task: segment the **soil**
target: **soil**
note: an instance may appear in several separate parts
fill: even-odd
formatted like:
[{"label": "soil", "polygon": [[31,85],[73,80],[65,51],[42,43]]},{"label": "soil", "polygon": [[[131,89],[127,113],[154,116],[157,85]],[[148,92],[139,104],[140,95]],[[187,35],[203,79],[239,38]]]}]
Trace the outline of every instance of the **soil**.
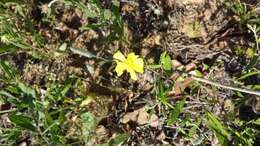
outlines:
[{"label": "soil", "polygon": [[[192,145],[181,138],[176,127],[169,127],[164,125],[152,126],[141,126],[138,121],[122,122],[122,118],[128,113],[134,112],[148,104],[154,105],[156,102],[155,96],[152,91],[156,80],[155,75],[161,74],[147,69],[137,82],[131,82],[126,74],[120,81],[117,77],[109,63],[100,65],[91,59],[76,54],[68,53],[50,53],[58,48],[64,42],[65,42],[76,48],[80,48],[86,50],[104,58],[111,57],[112,50],[106,49],[109,47],[117,48],[119,47],[126,52],[130,52],[130,50],[142,55],[146,60],[152,56],[156,62],[162,52],[167,51],[173,59],[179,62],[185,67],[194,63],[195,68],[203,72],[204,76],[224,85],[234,85],[232,78],[241,75],[244,66],[250,62],[246,57],[237,57],[234,52],[236,47],[240,46],[244,48],[252,47],[254,43],[254,39],[250,33],[244,29],[238,24],[236,16],[225,7],[223,3],[218,0],[167,0],[165,1],[155,0],[133,1],[123,1],[120,6],[122,16],[125,23],[126,33],[127,37],[131,45],[123,45],[117,42],[109,46],[101,42],[105,30],[88,30],[80,31],[79,27],[96,20],[85,20],[80,11],[72,7],[64,8],[64,5],[58,3],[53,5],[56,20],[54,25],[41,21],[41,11],[45,10],[36,8],[31,10],[31,17],[35,22],[34,26],[39,33],[47,41],[47,45],[41,48],[49,58],[45,59],[38,59],[35,55],[22,52],[13,54],[0,55],[0,59],[10,61],[18,70],[22,80],[24,80],[31,85],[38,85],[43,87],[49,81],[57,81],[61,83],[70,76],[74,75],[85,79],[86,89],[92,94],[98,95],[96,101],[88,107],[96,115],[102,117],[96,132],[98,138],[93,140],[93,144],[104,142],[116,133],[128,132],[132,136],[125,145],[152,145],[156,143],[168,143],[172,145]],[[236,98],[231,90],[220,89],[213,93],[209,87],[203,84],[197,95],[186,95],[187,104],[184,113],[192,116],[191,122],[197,119],[208,111],[212,111],[217,116],[222,117],[234,108],[230,101]],[[254,101],[249,102],[247,110],[253,117],[260,113],[259,109],[260,101],[258,97]],[[259,76],[253,76],[254,84],[260,84],[260,80]],[[210,71],[204,71],[203,64],[213,66]],[[94,70],[93,74],[88,71],[86,64],[90,65]],[[161,117],[160,112],[161,108],[155,109],[156,116]],[[201,127],[200,132],[197,136],[207,131],[206,127]],[[215,142],[212,138],[205,141],[204,145]],[[173,95],[170,99],[173,104],[176,100]],[[103,5],[109,7],[109,3],[105,0]],[[42,7],[46,7],[47,2]],[[260,65],[257,63],[258,70]],[[247,81],[248,84],[253,81]]]}]

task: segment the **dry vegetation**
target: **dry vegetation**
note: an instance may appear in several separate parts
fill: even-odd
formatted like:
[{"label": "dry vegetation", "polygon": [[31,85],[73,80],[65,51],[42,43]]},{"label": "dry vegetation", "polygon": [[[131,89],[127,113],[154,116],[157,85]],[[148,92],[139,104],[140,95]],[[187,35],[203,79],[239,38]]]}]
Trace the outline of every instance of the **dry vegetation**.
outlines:
[{"label": "dry vegetation", "polygon": [[260,3],[256,0],[0,0],[0,145],[17,145],[21,146],[30,145],[69,145],[73,146],[84,145],[100,145],[104,146],[125,145],[228,145],[243,146],[260,145],[260,66],[259,61],[260,47]]}]

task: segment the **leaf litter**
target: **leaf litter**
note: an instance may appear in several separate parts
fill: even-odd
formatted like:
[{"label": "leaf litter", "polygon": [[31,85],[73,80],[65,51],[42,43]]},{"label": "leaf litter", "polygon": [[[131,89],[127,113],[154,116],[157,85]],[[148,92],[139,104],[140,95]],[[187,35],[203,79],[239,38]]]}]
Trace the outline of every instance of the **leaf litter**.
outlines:
[{"label": "leaf litter", "polygon": [[[110,21],[99,22],[99,13],[92,15],[85,15],[80,8],[70,3],[55,2],[48,9],[45,4],[34,4],[41,7],[43,20],[37,22],[35,16],[31,17],[37,23],[33,24],[36,30],[45,40],[46,45],[42,46],[42,52],[40,51],[0,55],[0,60],[8,60],[17,68],[22,80],[35,87],[47,92],[48,83],[53,82],[64,84],[66,79],[73,75],[79,77],[74,91],[69,91],[66,95],[66,105],[73,108],[66,113],[68,120],[65,127],[59,126],[66,131],[67,125],[71,126],[68,131],[69,143],[78,136],[77,126],[82,125],[85,143],[90,145],[107,143],[111,144],[140,145],[166,144],[171,145],[188,145],[227,144],[231,145],[241,143],[245,145],[252,139],[246,140],[240,137],[253,137],[253,135],[247,135],[251,129],[245,126],[251,123],[259,123],[257,119],[259,112],[259,98],[251,98],[244,104],[243,100],[247,100],[248,95],[197,82],[186,74],[190,72],[224,85],[253,86],[259,84],[259,79],[255,74],[249,75],[243,66],[250,68],[250,62],[254,65],[255,51],[246,48],[254,47],[255,41],[250,37],[244,26],[237,22],[238,17],[224,6],[224,1],[192,0],[168,0],[164,1],[156,0],[150,1],[121,1],[119,9],[124,22],[122,25],[119,20],[112,22],[120,25],[112,26]],[[123,72],[119,78],[113,68],[117,65],[103,59],[113,59],[113,54],[119,49],[124,54],[134,52],[143,56],[146,64],[153,66],[154,70],[145,68],[142,74],[137,74],[136,81],[130,80],[131,76]],[[19,124],[15,118],[23,115],[6,116],[1,114],[2,127],[10,127],[11,122]],[[99,5],[106,9],[104,17],[110,17],[109,9],[115,9],[114,4],[107,1],[103,1],[90,7]],[[107,35],[111,32],[110,28],[118,28],[121,24],[124,28],[122,40],[117,36],[122,31],[112,30],[118,33]],[[29,143],[35,138],[22,139],[20,144]],[[246,121],[239,121],[237,117],[243,118],[243,113],[250,113],[245,116]],[[30,123],[26,115],[22,118],[25,122],[19,125]],[[245,131],[233,131],[237,127],[244,127]],[[4,110],[16,109],[14,104]],[[161,80],[162,84],[161,90],[156,87]],[[258,71],[260,66],[256,63],[256,67],[251,69]],[[6,84],[0,83],[1,90],[5,88]],[[230,134],[237,135],[232,142]],[[54,104],[62,106],[60,101]],[[238,46],[246,49],[241,51]],[[49,11],[54,14],[48,16]],[[239,77],[242,72],[245,76]],[[43,56],[49,56],[45,60]],[[72,105],[78,105],[74,109]],[[248,54],[246,58],[242,56]]]}]

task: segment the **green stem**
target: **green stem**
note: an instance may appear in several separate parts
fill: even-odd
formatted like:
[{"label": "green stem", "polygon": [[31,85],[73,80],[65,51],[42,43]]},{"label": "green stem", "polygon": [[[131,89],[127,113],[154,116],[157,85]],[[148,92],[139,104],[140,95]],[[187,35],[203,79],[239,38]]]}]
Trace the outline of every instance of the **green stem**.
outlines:
[{"label": "green stem", "polygon": [[13,112],[17,110],[18,109],[8,109],[10,110],[6,110],[0,111],[0,114],[3,114]]}]

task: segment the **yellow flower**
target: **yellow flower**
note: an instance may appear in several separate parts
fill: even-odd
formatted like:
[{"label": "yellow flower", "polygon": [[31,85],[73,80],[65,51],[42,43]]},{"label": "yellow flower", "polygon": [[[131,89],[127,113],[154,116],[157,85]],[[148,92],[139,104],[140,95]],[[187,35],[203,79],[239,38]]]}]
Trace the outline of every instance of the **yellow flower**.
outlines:
[{"label": "yellow flower", "polygon": [[136,72],[141,73],[143,74],[144,70],[144,62],[142,58],[141,58],[137,55],[134,54],[136,53],[130,53],[125,59],[125,56],[119,51],[117,51],[113,56],[117,63],[115,70],[118,76],[121,76],[125,70],[130,73],[130,77],[134,80],[137,80]]}]

